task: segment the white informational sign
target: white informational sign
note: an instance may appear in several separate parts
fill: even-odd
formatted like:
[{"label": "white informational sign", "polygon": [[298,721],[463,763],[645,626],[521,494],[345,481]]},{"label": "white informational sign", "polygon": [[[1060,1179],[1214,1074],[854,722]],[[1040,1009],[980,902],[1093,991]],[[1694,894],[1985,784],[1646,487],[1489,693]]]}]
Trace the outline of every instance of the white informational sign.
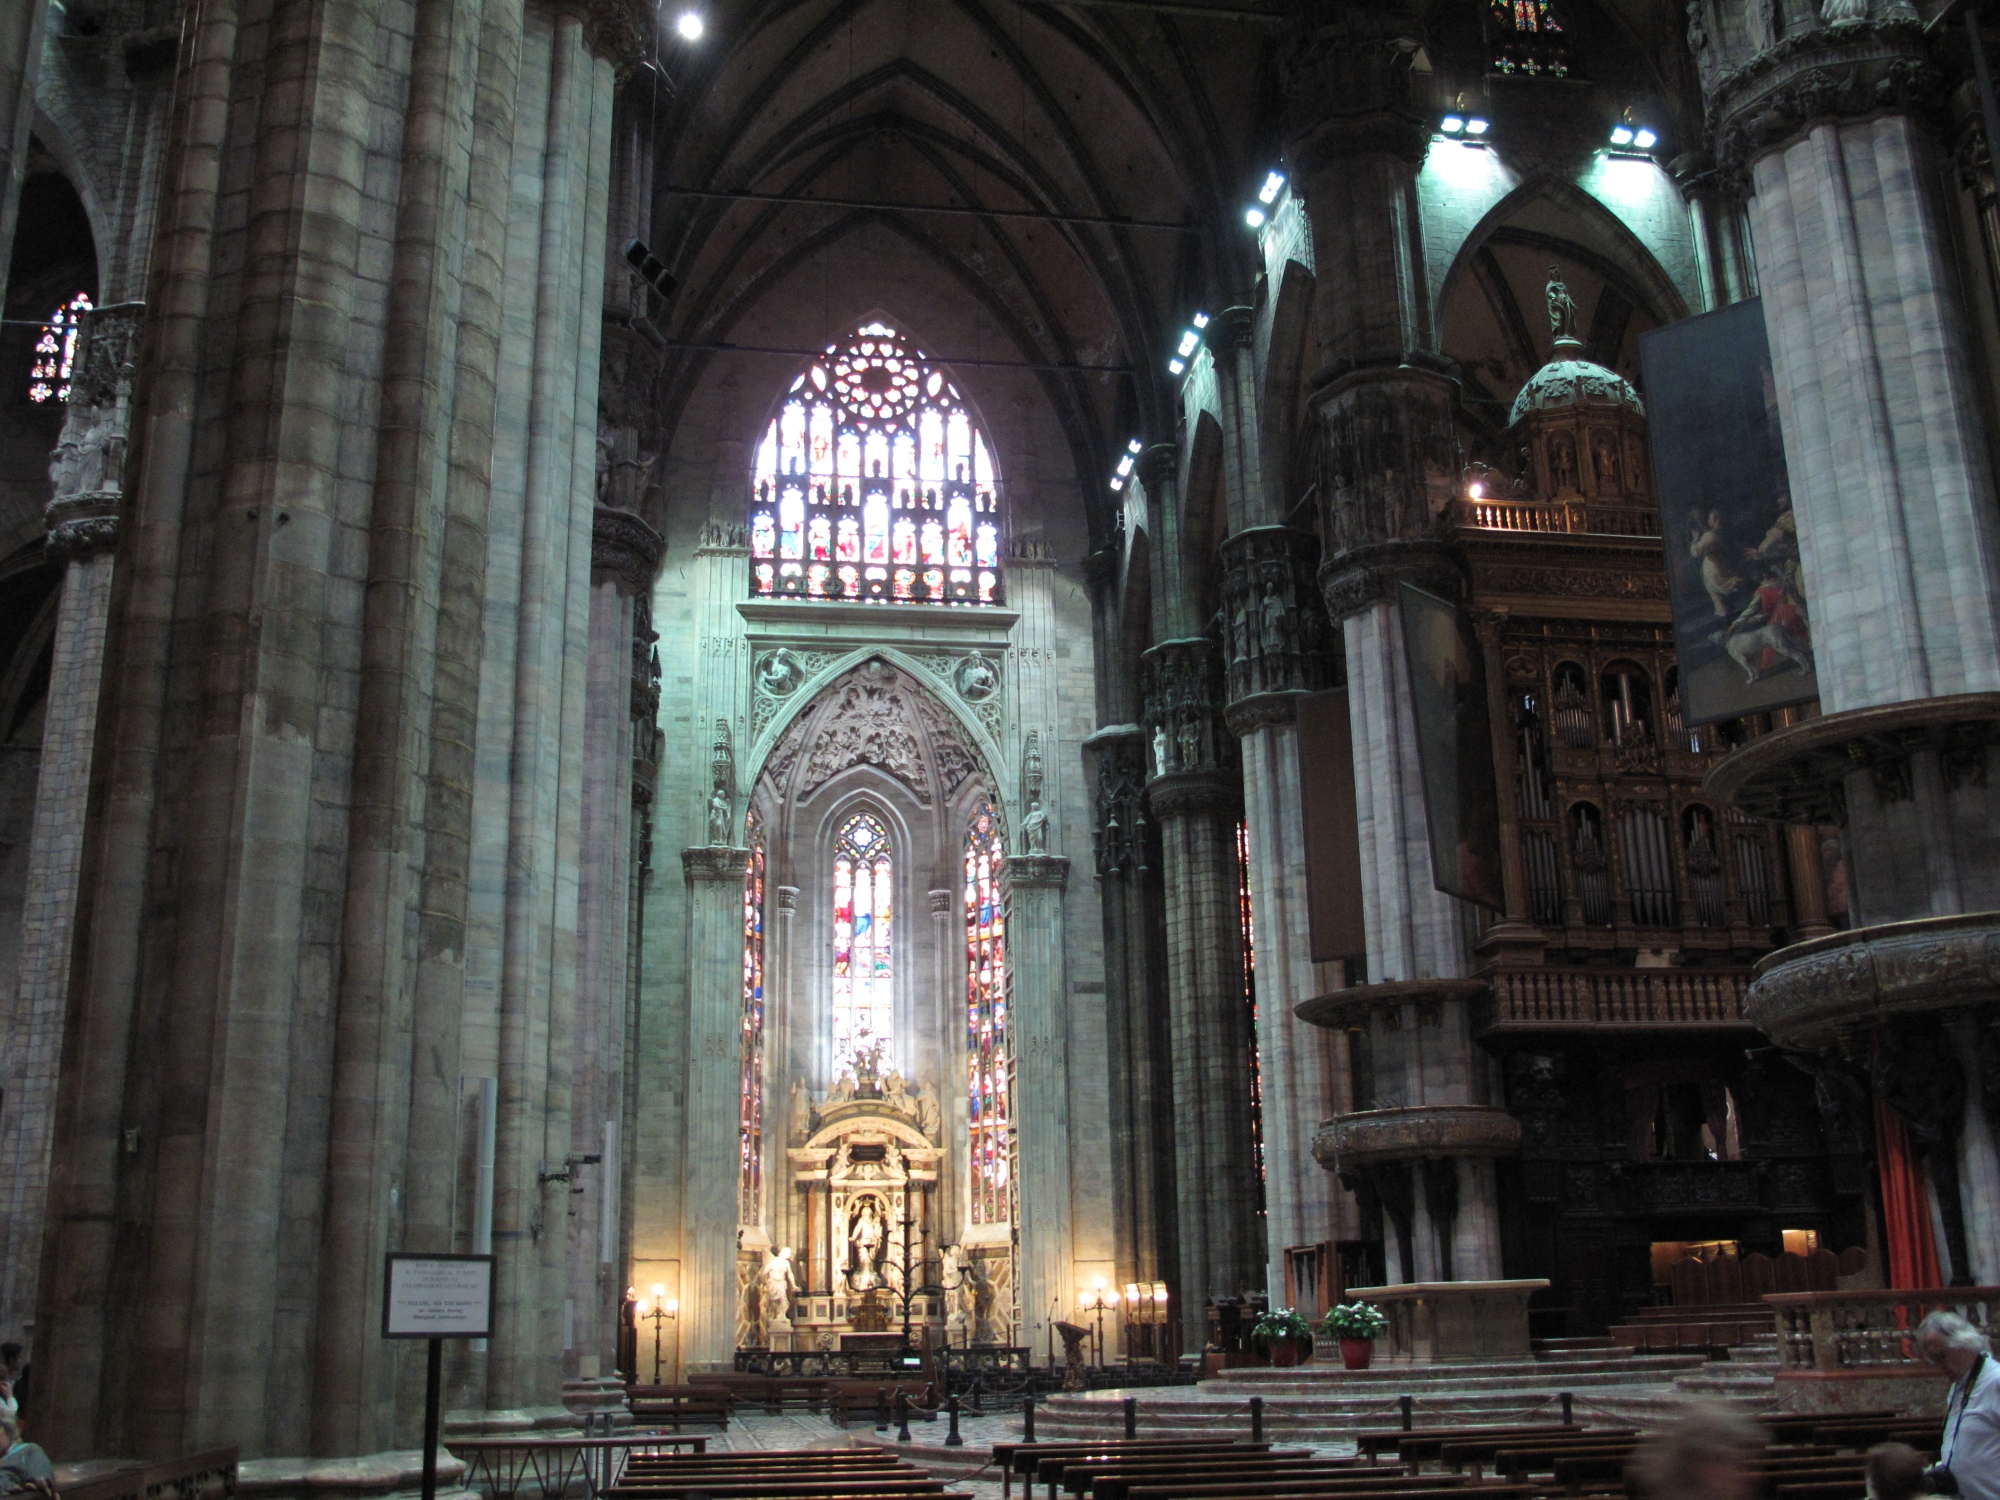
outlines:
[{"label": "white informational sign", "polygon": [[391,1338],[482,1338],[491,1336],[493,1293],[493,1257],[489,1255],[426,1255],[391,1253],[387,1259],[383,1334]]}]

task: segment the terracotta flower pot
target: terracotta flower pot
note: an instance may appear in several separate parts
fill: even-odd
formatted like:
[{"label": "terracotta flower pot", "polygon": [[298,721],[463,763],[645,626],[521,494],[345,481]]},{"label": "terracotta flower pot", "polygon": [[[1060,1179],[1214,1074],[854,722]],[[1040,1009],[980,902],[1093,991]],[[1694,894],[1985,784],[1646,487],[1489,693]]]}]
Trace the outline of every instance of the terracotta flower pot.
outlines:
[{"label": "terracotta flower pot", "polygon": [[1341,1337],[1339,1342],[1344,1368],[1351,1370],[1363,1370],[1369,1368],[1372,1360],[1373,1340],[1369,1338],[1357,1338]]},{"label": "terracotta flower pot", "polygon": [[1291,1367],[1299,1365],[1311,1357],[1312,1344],[1311,1337],[1271,1339],[1267,1345],[1272,1367]]}]

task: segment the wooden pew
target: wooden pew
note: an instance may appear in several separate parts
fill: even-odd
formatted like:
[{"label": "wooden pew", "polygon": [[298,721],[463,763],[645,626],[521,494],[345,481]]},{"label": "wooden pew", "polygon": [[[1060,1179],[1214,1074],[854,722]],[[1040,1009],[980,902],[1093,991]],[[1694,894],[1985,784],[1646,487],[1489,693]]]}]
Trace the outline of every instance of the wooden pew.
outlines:
[{"label": "wooden pew", "polygon": [[1201,1481],[1132,1486],[1127,1492],[1126,1500],[1319,1500],[1422,1500],[1534,1500],[1536,1488],[1526,1485],[1482,1485],[1463,1482],[1421,1489],[1377,1491],[1344,1487],[1337,1481],[1275,1479],[1226,1484]]},{"label": "wooden pew", "polygon": [[1012,1476],[1021,1474],[1031,1492],[1036,1466],[1042,1458],[1066,1458],[1096,1455],[1108,1457],[1153,1452],[1175,1455],[1217,1450],[1245,1454],[1269,1450],[1270,1444],[1253,1444],[1227,1439],[1121,1439],[1086,1442],[997,1442],[992,1445],[993,1462],[1000,1468],[1003,1480],[1003,1500],[1011,1495]]},{"label": "wooden pew", "polygon": [[1456,1471],[1471,1463],[1475,1479],[1479,1476],[1480,1466],[1493,1461],[1498,1471],[1497,1457],[1502,1451],[1523,1456],[1541,1452],[1555,1453],[1581,1446],[1596,1448],[1636,1441],[1638,1434],[1632,1429],[1611,1428],[1579,1433],[1541,1442],[1526,1442],[1515,1436],[1465,1436],[1444,1442],[1439,1451],[1440,1461]]},{"label": "wooden pew", "polygon": [[1362,1433],[1357,1436],[1357,1449],[1373,1458],[1392,1446],[1400,1462],[1421,1464],[1424,1460],[1440,1458],[1445,1443],[1475,1441],[1488,1438],[1517,1437],[1529,1442],[1584,1433],[1585,1429],[1581,1424],[1548,1423],[1420,1429],[1403,1432]]},{"label": "wooden pew", "polygon": [[1297,1486],[1316,1486],[1315,1493],[1345,1497],[1373,1496],[1373,1500],[1395,1500],[1399,1497],[1436,1494],[1438,1488],[1431,1477],[1403,1475],[1365,1483],[1354,1470],[1338,1469],[1341,1460],[1311,1459],[1267,1464],[1247,1461],[1230,1468],[1191,1467],[1179,1473],[1160,1468],[1100,1471],[1094,1474],[1089,1489],[1090,1500],[1127,1500],[1136,1490],[1170,1484],[1187,1488],[1268,1482]]},{"label": "wooden pew", "polygon": [[727,1428],[733,1402],[730,1391],[724,1387],[687,1384],[649,1386],[635,1385],[628,1387],[628,1404],[635,1422],[645,1424],[669,1422],[677,1432],[684,1422],[699,1422]]}]

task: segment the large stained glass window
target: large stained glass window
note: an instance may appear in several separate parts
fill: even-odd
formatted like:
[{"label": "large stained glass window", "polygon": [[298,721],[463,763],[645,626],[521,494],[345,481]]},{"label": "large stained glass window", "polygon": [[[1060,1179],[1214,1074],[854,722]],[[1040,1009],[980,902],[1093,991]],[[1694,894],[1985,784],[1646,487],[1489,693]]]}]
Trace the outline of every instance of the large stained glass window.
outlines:
[{"label": "large stained glass window", "polygon": [[1003,1223],[1009,1221],[1010,1037],[1005,963],[1006,919],[1000,892],[1003,839],[991,807],[983,803],[976,809],[966,836],[963,898],[966,943],[971,1211],[973,1224]]},{"label": "large stained glass window", "polygon": [[756,453],[751,512],[752,589],[759,596],[982,605],[1002,603],[997,476],[986,441],[952,381],[894,329],[876,321],[832,347],[795,380]]},{"label": "large stained glass window", "polygon": [[892,906],[893,856],[886,828],[874,814],[862,813],[850,817],[842,827],[834,849],[833,892],[834,899],[833,1062],[835,1074],[884,1069],[893,1026]]},{"label": "large stained glass window", "polygon": [[79,346],[82,315],[92,309],[92,300],[87,293],[80,292],[55,311],[41,332],[34,347],[27,395],[32,403],[67,402],[70,393],[72,373]]},{"label": "large stained glass window", "polygon": [[1493,70],[1504,75],[1564,78],[1574,76],[1567,36],[1556,16],[1551,0],[1489,0],[1494,50]]},{"label": "large stained glass window", "polygon": [[739,1223],[760,1223],[764,1096],[765,948],[764,938],[766,851],[761,815],[753,808],[747,816],[747,832],[751,855],[745,878],[743,910],[743,966],[740,1051],[741,1078]]},{"label": "large stained glass window", "polygon": [[1261,1061],[1258,1040],[1258,1009],[1255,964],[1255,940],[1251,893],[1247,822],[1239,821],[1236,832],[1239,909],[1242,937],[1243,988],[1249,1034],[1250,1104],[1250,1124],[1259,1185],[1258,1211],[1264,1211],[1263,1185],[1265,1177],[1265,1158],[1262,1110]]}]

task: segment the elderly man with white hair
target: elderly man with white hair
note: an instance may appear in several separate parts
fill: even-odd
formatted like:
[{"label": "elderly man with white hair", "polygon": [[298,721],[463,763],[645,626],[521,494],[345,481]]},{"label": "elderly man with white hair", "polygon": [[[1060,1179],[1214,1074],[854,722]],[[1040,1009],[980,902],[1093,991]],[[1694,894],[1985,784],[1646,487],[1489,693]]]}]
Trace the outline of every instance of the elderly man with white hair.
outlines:
[{"label": "elderly man with white hair", "polygon": [[1994,1359],[1987,1337],[1964,1317],[1948,1311],[1934,1311],[1924,1318],[1916,1334],[1922,1356],[1952,1376],[1939,1461],[1926,1476],[1940,1494],[1956,1494],[1968,1500],[2000,1500],[2000,1362]]}]

